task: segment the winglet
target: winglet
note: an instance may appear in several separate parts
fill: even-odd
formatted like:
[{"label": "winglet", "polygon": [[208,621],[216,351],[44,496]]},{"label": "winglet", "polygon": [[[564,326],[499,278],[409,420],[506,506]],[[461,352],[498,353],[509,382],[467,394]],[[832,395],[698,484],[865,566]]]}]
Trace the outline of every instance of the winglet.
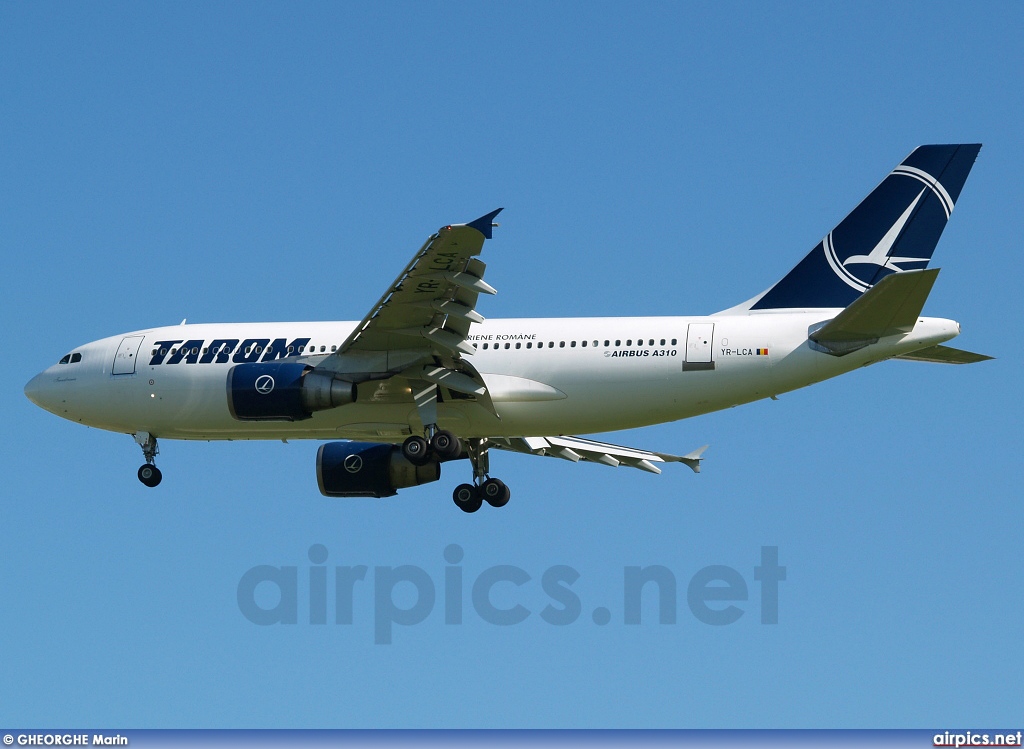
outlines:
[{"label": "winglet", "polygon": [[700,462],[703,460],[702,455],[710,445],[705,445],[693,451],[682,457],[680,462],[682,462],[692,469],[696,473],[700,473]]},{"label": "winglet", "polygon": [[703,459],[702,455],[708,449],[709,445],[705,445],[693,451],[684,456],[679,456],[663,453],[653,453],[664,460],[674,462],[679,462],[684,464],[691,468],[695,473],[700,473],[700,464]]},{"label": "winglet", "polygon": [[492,239],[492,221],[504,208],[499,208],[475,220],[466,224],[466,226],[476,229],[482,233],[486,239]]}]

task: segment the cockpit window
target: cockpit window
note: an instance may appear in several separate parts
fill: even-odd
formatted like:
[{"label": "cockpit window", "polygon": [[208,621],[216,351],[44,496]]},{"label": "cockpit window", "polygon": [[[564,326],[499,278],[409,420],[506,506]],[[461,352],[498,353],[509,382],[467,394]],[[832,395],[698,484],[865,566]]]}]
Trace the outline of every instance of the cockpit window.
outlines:
[{"label": "cockpit window", "polygon": [[80,362],[82,358],[81,354],[76,352],[71,354],[70,363],[76,363]]},{"label": "cockpit window", "polygon": [[68,354],[63,357],[59,362],[59,364],[68,364],[71,358],[71,354]]}]

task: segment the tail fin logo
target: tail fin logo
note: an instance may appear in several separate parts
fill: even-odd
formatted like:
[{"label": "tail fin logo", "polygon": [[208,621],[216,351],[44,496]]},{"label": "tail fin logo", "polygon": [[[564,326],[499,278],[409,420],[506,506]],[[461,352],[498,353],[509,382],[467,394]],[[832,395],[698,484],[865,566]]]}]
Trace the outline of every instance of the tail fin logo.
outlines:
[{"label": "tail fin logo", "polygon": [[763,310],[844,308],[889,275],[926,269],[982,146],[978,144],[934,144],[918,146],[898,165],[784,277],[765,292],[735,309],[755,311]]},{"label": "tail fin logo", "polygon": [[[851,255],[841,260],[836,248],[834,237],[835,229],[822,242],[826,258],[831,268],[844,283],[859,292],[864,292],[879,280],[878,273],[882,268],[895,273],[926,267],[931,257],[900,257],[892,255],[893,249],[908,223],[917,210],[926,192],[930,190],[938,200],[947,220],[952,213],[953,201],[943,186],[933,177],[922,170],[911,166],[901,165],[890,173],[890,177],[908,177],[926,185],[882,236],[869,253]],[[849,266],[869,266],[854,269]],[[913,267],[902,267],[911,263]]]}]

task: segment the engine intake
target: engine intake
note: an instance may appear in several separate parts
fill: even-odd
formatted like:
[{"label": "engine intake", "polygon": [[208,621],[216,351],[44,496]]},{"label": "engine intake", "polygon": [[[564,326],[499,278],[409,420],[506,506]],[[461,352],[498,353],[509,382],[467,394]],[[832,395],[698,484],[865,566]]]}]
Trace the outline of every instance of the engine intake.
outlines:
[{"label": "engine intake", "polygon": [[296,421],[310,418],[313,412],[337,407],[354,402],[356,391],[353,383],[340,380],[300,363],[271,362],[239,364],[231,368],[227,376],[227,395],[229,411],[234,419],[241,421]]},{"label": "engine intake", "polygon": [[331,497],[382,497],[395,495],[399,489],[437,481],[440,477],[440,464],[434,460],[418,467],[404,457],[400,447],[388,444],[353,442],[332,442],[321,445],[317,453],[316,466],[319,489],[323,495]]}]

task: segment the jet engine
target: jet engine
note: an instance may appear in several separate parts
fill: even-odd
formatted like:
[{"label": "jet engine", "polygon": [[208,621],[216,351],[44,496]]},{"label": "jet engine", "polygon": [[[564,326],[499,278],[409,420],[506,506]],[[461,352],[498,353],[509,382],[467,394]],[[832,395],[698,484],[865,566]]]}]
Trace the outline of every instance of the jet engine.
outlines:
[{"label": "jet engine", "polygon": [[400,489],[436,481],[440,478],[440,464],[435,460],[422,465],[415,465],[403,456],[401,447],[388,444],[353,442],[332,442],[319,446],[316,462],[317,478],[320,491],[323,495],[333,497],[378,497],[392,496]]},{"label": "jet engine", "polygon": [[328,373],[318,372],[305,364],[289,362],[241,363],[230,369],[227,376],[227,397],[229,410],[233,418],[240,421],[296,421],[309,418],[315,411],[333,408],[354,402],[356,391],[353,383],[337,379]]}]

